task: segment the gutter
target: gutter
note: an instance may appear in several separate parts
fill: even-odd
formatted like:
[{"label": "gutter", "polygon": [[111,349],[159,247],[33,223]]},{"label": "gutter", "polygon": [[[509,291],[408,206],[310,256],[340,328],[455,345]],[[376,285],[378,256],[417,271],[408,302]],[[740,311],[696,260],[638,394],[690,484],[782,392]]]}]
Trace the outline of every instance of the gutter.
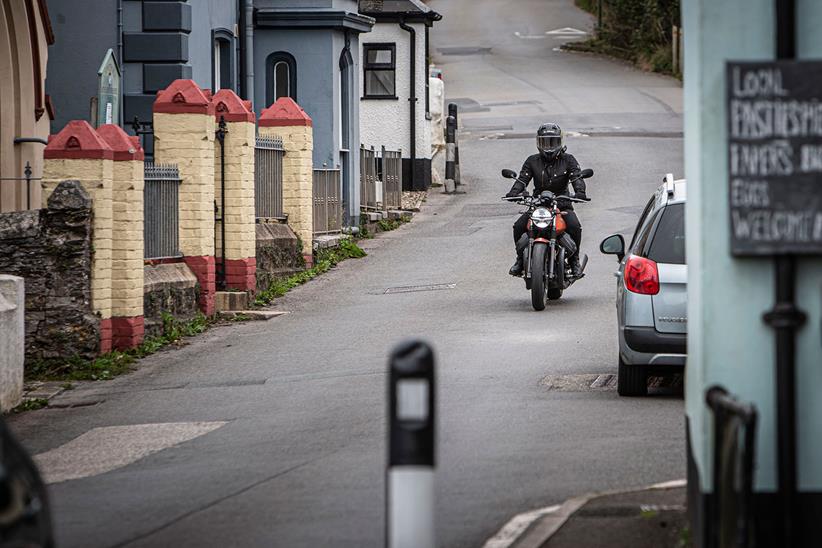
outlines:
[{"label": "gutter", "polygon": [[243,73],[245,77],[244,93],[245,99],[252,102],[252,109],[254,106],[254,53],[253,45],[254,37],[254,13],[253,0],[242,0],[244,3],[244,29],[245,33],[244,44],[242,55],[242,62],[244,66]]},{"label": "gutter", "polygon": [[416,104],[417,100],[416,93],[416,32],[414,28],[406,24],[403,18],[399,24],[400,28],[410,33],[410,94],[409,98],[410,106],[410,150],[411,172],[411,181],[410,186],[412,189],[416,181]]},{"label": "gutter", "polygon": [[[123,42],[124,20],[123,15],[123,0],[117,0],[118,25],[117,62],[120,73],[119,99],[118,118],[117,123],[122,127],[124,119],[124,90],[125,86],[121,84],[125,81],[125,64],[123,60],[124,47]],[[39,4],[44,4],[44,1]]]}]

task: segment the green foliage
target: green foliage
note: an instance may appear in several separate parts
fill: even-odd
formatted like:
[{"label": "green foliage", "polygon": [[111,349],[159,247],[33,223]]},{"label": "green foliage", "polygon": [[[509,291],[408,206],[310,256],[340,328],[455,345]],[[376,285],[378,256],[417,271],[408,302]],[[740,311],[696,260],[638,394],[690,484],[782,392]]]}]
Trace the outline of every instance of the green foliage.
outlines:
[{"label": "green foliage", "polygon": [[398,219],[382,219],[377,222],[378,226],[380,230],[385,232],[394,230],[398,228],[406,222],[403,218]]},{"label": "green foliage", "polygon": [[36,398],[32,399],[25,400],[11,411],[14,413],[19,413],[36,410],[44,408],[48,406],[48,400],[44,398]]},{"label": "green foliage", "polygon": [[[671,73],[672,69],[671,53],[672,49],[672,26],[680,26],[680,0],[602,0],[602,11],[603,25],[596,38],[584,42],[568,44],[569,49],[601,52],[625,59],[638,64],[644,68],[660,72]],[[599,0],[576,0],[577,7],[593,13],[597,13]]]},{"label": "green foliage", "polygon": [[138,347],[125,351],[114,351],[92,360],[88,360],[75,356],[61,360],[45,362],[36,362],[27,368],[26,375],[27,380],[51,380],[86,381],[109,380],[131,370],[135,361],[156,352],[167,345],[178,343],[184,338],[193,336],[203,332],[210,326],[211,321],[201,313],[189,321],[182,321],[163,311],[163,335],[156,337],[148,338]]},{"label": "green foliage", "polygon": [[311,268],[298,273],[287,278],[278,279],[273,281],[266,290],[259,292],[255,301],[255,305],[262,306],[269,304],[275,299],[283,296],[290,290],[309,281],[321,274],[326,272],[342,261],[351,258],[361,258],[367,256],[366,252],[359,247],[353,239],[343,239],[338,248],[333,249],[319,250],[315,257],[315,265]]}]

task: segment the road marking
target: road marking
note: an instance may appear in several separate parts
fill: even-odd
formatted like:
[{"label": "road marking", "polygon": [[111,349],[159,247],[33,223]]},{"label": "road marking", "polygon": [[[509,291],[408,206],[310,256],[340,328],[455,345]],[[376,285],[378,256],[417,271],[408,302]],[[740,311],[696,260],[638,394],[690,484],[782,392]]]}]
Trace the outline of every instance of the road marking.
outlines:
[{"label": "road marking", "polygon": [[204,435],[226,424],[226,422],[185,422],[183,423],[160,423],[102,427],[94,428],[61,446],[35,456],[34,459],[40,470],[46,483],[55,483],[94,476],[120,468],[135,462],[149,455]]},{"label": "road marking", "polygon": [[545,39],[548,37],[544,35],[524,35],[517,31],[514,34],[517,38],[524,39],[532,40],[537,39]]},{"label": "road marking", "polygon": [[554,505],[536,510],[520,514],[514,517],[510,520],[498,531],[496,535],[487,541],[482,548],[508,548],[514,544],[528,527],[537,520],[545,516],[556,512],[560,509],[561,505]]},{"label": "road marking", "polygon": [[678,480],[674,480],[655,484],[650,487],[652,489],[668,489],[684,487],[688,484],[686,479],[680,479]]},{"label": "road marking", "polygon": [[546,31],[545,35],[587,35],[588,33],[584,31],[570,27],[564,27],[566,28],[557,29],[550,31]]}]

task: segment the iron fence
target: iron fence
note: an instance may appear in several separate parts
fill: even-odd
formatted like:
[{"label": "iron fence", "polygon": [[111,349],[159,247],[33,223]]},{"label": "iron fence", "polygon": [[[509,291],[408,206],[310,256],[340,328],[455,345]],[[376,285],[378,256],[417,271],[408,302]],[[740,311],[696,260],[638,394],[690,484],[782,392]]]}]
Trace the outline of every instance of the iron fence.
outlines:
[{"label": "iron fence", "polygon": [[313,169],[313,213],[314,235],[320,235],[340,232],[342,227],[341,177],[340,169],[323,169]]},{"label": "iron fence", "polygon": [[402,150],[391,151],[382,146],[381,169],[381,180],[383,181],[384,193],[384,203],[385,209],[401,209],[402,205],[402,189],[403,185],[402,168]]},{"label": "iron fence", "polygon": [[372,146],[370,150],[362,146],[360,151],[361,157],[361,209],[366,211],[379,210],[400,209],[402,197],[402,155],[401,150],[395,151],[388,150],[383,146],[378,154]]},{"label": "iron fence", "polygon": [[258,137],[256,138],[255,157],[255,214],[257,219],[285,219],[283,208],[283,158],[285,154],[282,139],[278,137]]},{"label": "iron fence", "polygon": [[144,210],[144,258],[153,259],[182,256],[179,250],[179,192],[180,178],[177,166],[169,164],[155,164],[151,162],[145,162]]},{"label": "iron fence", "polygon": [[382,203],[382,193],[378,191],[378,178],[377,155],[373,145],[370,150],[361,145],[360,152],[360,203],[361,209],[367,211],[381,209]]}]

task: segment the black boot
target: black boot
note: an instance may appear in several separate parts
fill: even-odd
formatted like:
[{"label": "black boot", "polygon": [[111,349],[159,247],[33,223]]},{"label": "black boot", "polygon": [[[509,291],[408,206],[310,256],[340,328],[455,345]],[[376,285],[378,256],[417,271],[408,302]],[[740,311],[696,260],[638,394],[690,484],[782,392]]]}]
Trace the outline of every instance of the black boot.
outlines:
[{"label": "black boot", "polygon": [[523,272],[523,258],[521,254],[518,254],[516,261],[512,267],[510,268],[509,273],[512,276],[518,277],[522,276]]},{"label": "black boot", "polygon": [[585,275],[583,274],[579,259],[579,255],[578,253],[569,259],[571,271],[571,275],[576,279],[582,278]]}]

